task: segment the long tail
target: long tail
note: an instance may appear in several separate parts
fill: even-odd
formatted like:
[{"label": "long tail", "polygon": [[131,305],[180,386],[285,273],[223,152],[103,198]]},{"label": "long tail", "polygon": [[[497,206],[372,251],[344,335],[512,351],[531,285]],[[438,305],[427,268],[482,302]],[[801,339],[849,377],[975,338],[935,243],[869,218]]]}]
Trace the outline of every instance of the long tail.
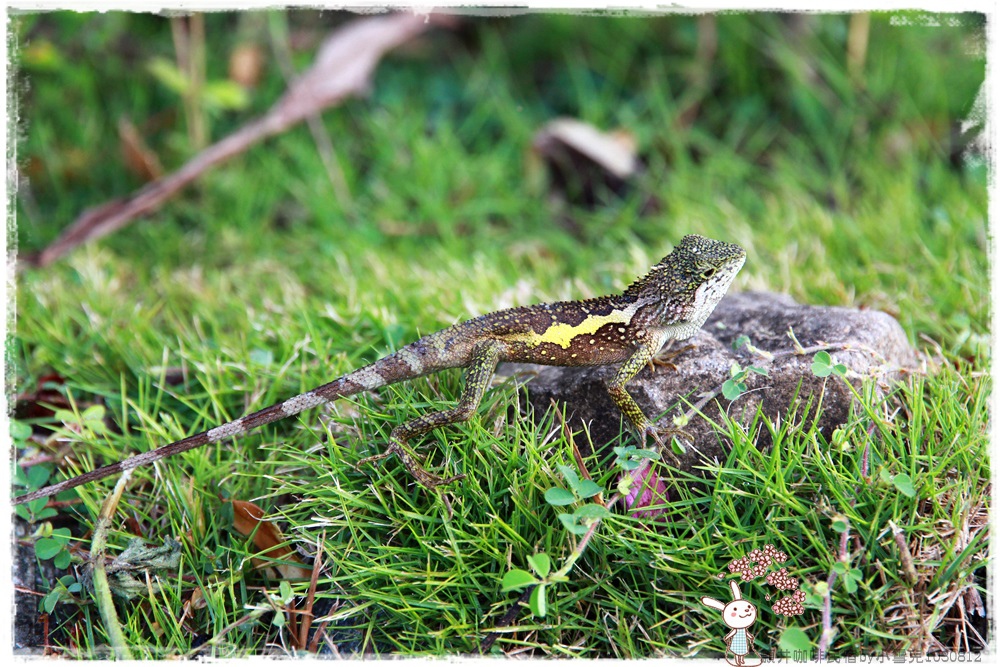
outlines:
[{"label": "long tail", "polygon": [[308,409],[336,399],[349,396],[397,382],[416,378],[446,368],[464,365],[464,361],[459,359],[442,362],[430,343],[436,335],[432,334],[396,352],[320,387],[203,432],[80,475],[75,477],[14,498],[12,504],[17,505],[57,494],[84,484],[147,465],[170,456],[233,437],[239,437],[253,429],[297,414]]}]

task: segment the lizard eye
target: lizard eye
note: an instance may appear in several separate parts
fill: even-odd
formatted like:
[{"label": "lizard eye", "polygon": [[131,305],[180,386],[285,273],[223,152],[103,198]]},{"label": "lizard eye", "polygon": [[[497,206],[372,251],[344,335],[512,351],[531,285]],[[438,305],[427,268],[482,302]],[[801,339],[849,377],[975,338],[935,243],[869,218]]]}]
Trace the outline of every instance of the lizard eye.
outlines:
[{"label": "lizard eye", "polygon": [[716,272],[716,268],[710,267],[701,272],[701,277],[706,280],[712,277]]}]

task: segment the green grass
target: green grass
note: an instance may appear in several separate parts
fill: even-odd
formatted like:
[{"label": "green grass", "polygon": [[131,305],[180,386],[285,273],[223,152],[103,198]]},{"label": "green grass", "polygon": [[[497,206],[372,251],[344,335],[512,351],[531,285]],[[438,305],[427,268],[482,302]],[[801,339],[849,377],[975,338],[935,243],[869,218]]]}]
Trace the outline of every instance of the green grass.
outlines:
[{"label": "green grass", "polygon": [[[20,393],[51,372],[67,378],[63,390],[80,407],[102,400],[121,433],[62,432],[73,441],[71,473],[182,437],[321,384],[433,330],[500,307],[601,294],[622,287],[689,232],[737,242],[749,253],[734,290],[769,289],[808,303],[876,308],[891,312],[931,361],[882,407],[865,386],[857,414],[833,440],[793,414],[771,425],[774,448],[758,454],[749,431],[720,423],[720,437],[733,451],[705,483],[675,488],[664,522],[651,525],[617,513],[603,523],[566,583],[553,586],[545,619],[523,612],[495,650],[588,657],[717,656],[722,649],[720,620],[697,600],[728,593],[715,577],[731,559],[770,542],[789,553],[792,573],[814,587],[839,560],[839,517],[850,523],[849,561],[862,575],[856,594],[834,585],[832,657],[917,648],[902,602],[916,600],[929,618],[936,594],[982,582],[988,543],[961,544],[961,528],[988,509],[989,299],[985,163],[957,158],[951,126],[968,114],[985,67],[965,46],[983,35],[973,16],[952,27],[897,27],[888,15],[874,15],[863,77],[853,80],[844,66],[848,16],[821,16],[797,42],[780,16],[718,16],[718,51],[693,126],[677,120],[699,93],[691,84],[698,20],[541,16],[470,22],[460,35],[438,32],[379,67],[371,96],[322,115],[352,200],[337,201],[308,128],[298,127],[210,173],[155,214],[42,270],[26,269],[17,276],[16,324],[7,355]],[[435,471],[469,476],[444,498],[414,488],[396,460],[358,470],[352,464],[376,452],[392,427],[419,413],[451,405],[460,392],[460,374],[445,373],[276,424],[242,440],[195,451],[139,473],[110,546],[123,549],[136,526],[152,544],[177,536],[185,549],[180,573],[151,599],[119,604],[128,639],[144,657],[180,656],[208,638],[219,656],[289,649],[288,630],[274,624],[265,592],[279,587],[250,566],[253,545],[232,530],[224,499],[255,500],[271,513],[293,545],[324,553],[317,597],[335,602],[330,633],[346,648],[410,654],[471,653],[516,597],[499,589],[503,575],[540,550],[562,563],[578,540],[563,529],[542,493],[563,483],[556,466],[573,464],[572,448],[553,414],[536,423],[515,414],[516,391],[507,384],[491,392],[472,421],[428,435],[419,446]],[[31,180],[16,199],[19,252],[40,250],[83,209],[140,185],[119,160],[115,125],[121,113],[148,127],[147,140],[169,169],[190,157],[179,99],[154,82],[143,66],[154,55],[174,57],[168,23],[154,16],[60,14],[19,18],[22,136],[17,159]],[[552,204],[524,167],[532,134],[557,114],[633,132],[648,164],[638,191],[589,210]],[[91,605],[61,603],[51,637],[69,655],[91,655],[107,642]],[[260,16],[208,14],[209,78],[224,78],[228,51],[238,40],[268,34]],[[96,511],[115,480],[79,488],[82,504],[59,513],[85,552]],[[757,625],[759,651],[777,647],[785,627],[799,627],[816,646],[822,616],[814,605],[802,616],[780,621],[765,608]],[[272,62],[246,110],[212,119],[216,139],[267,108],[284,84]],[[903,528],[921,576],[916,587],[905,579],[888,522]],[[291,28],[319,34],[339,18],[292,13]],[[590,459],[587,468],[611,491],[616,477],[606,462]],[[881,475],[910,474],[917,494],[908,498]],[[34,53],[46,39],[59,56],[54,65]],[[950,647],[954,628],[944,623],[933,636]],[[871,448],[871,478],[860,474],[865,447]],[[163,381],[167,368],[184,371],[180,385]],[[184,612],[196,589],[208,606]],[[641,205],[652,194],[661,204],[652,214]],[[294,54],[300,69],[312,55],[305,49]]]}]

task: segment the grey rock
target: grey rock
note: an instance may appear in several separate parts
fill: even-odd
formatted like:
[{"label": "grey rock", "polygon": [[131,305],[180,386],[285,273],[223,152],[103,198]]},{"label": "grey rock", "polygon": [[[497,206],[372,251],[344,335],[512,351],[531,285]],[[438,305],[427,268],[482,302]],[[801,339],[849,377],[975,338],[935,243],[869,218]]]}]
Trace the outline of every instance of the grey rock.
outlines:
[{"label": "grey rock", "polygon": [[[671,360],[677,369],[658,367],[653,374],[647,367],[626,386],[646,415],[662,417],[656,423],[662,428],[672,426],[675,415],[692,414],[683,430],[691,439],[680,437],[686,452],[670,462],[687,472],[707,462],[725,461],[731,442],[728,436],[712,426],[724,412],[746,429],[752,425],[759,409],[769,421],[813,419],[820,401],[819,427],[826,437],[847,421],[853,396],[840,377],[818,378],[811,371],[815,347],[826,346],[836,362],[846,365],[853,385],[859,386],[862,377],[873,377],[886,390],[902,373],[917,366],[917,357],[900,325],[891,316],[877,311],[801,305],[785,295],[766,293],[744,293],[725,296],[700,332],[687,341],[672,344],[675,351],[694,344]],[[580,433],[586,425],[593,447],[602,452],[613,444],[637,442],[604,388],[616,371],[614,366],[579,368],[505,364],[498,369],[498,376],[515,376],[526,382],[521,401],[531,405],[534,417],[539,420],[554,404],[564,407],[569,427]],[[744,368],[753,365],[767,372],[767,376],[750,373],[745,381],[749,390],[731,402],[718,391],[731,374],[730,369],[734,362]],[[744,334],[755,348],[774,354],[773,360],[752,352],[744,345],[735,351],[731,345]],[[770,444],[770,433],[759,425],[754,435],[760,449]],[[808,354],[795,354],[790,329]],[[587,437],[577,437],[577,443],[588,454]],[[691,407],[701,403],[700,414],[690,412]]]}]

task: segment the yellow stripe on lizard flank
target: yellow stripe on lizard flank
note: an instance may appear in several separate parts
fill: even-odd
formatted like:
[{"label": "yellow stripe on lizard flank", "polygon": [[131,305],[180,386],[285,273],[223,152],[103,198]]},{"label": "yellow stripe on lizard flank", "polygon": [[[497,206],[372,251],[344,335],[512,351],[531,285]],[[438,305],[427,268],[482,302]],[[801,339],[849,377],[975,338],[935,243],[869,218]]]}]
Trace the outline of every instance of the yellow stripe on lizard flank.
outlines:
[{"label": "yellow stripe on lizard flank", "polygon": [[551,325],[541,334],[531,331],[503,336],[503,339],[518,342],[522,342],[533,348],[543,343],[551,343],[567,349],[572,345],[573,340],[581,336],[588,336],[594,334],[603,326],[610,324],[625,324],[629,323],[636,310],[635,305],[623,310],[616,309],[606,315],[590,315],[576,326],[564,323],[556,323]]}]

